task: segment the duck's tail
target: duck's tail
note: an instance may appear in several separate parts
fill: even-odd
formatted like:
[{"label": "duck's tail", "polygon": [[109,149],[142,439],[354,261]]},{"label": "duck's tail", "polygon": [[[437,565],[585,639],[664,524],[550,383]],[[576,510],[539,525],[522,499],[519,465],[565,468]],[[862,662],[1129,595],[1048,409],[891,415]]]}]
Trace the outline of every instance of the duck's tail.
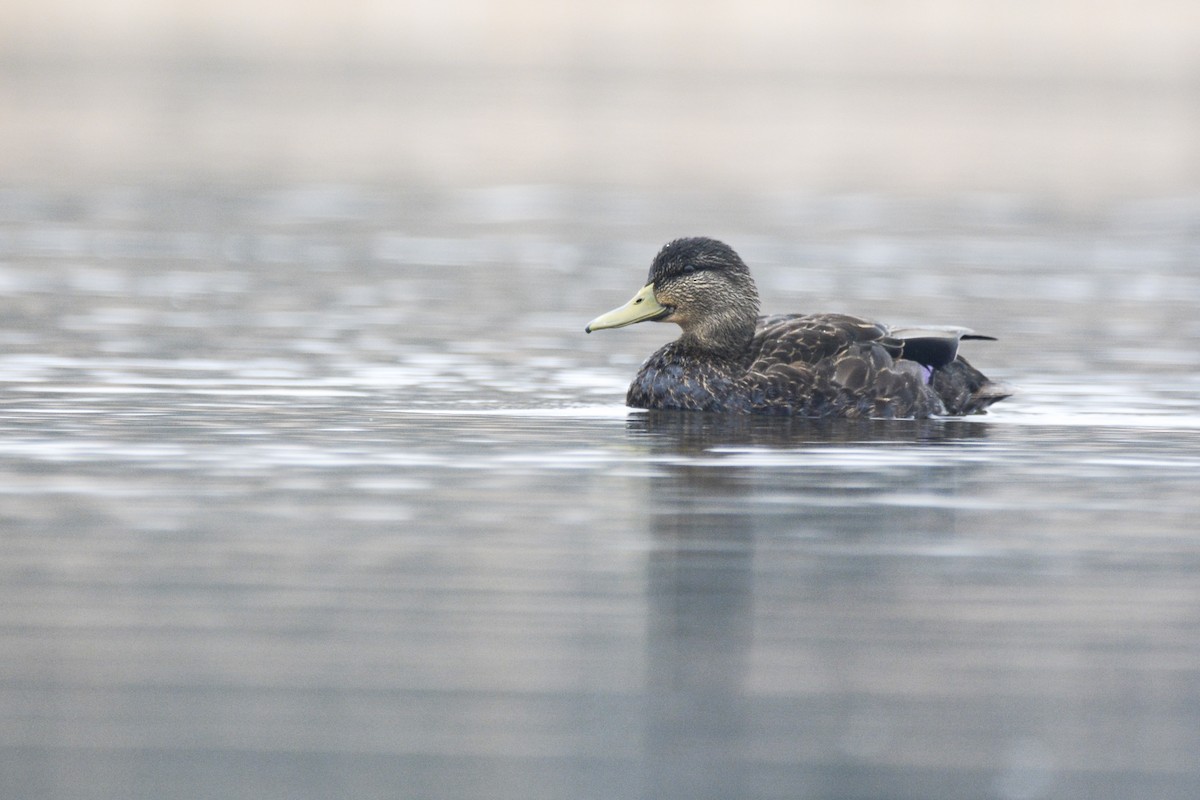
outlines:
[{"label": "duck's tail", "polygon": [[960,356],[953,361],[940,368],[933,371],[930,382],[932,387],[942,400],[948,414],[957,415],[984,413],[989,406],[1012,395],[1014,391],[1011,387],[1001,383],[992,381]]}]

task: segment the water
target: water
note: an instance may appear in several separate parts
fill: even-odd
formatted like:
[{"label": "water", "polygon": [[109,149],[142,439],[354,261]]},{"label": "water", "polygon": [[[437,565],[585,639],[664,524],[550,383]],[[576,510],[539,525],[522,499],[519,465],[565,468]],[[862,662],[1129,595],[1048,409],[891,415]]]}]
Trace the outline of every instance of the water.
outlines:
[{"label": "water", "polygon": [[[1056,214],[1021,196],[960,196],[930,203],[870,195],[714,195],[517,186],[465,191],[318,185],[286,189],[91,188],[73,193],[12,189],[0,196],[0,796],[18,798],[867,798],[1194,798],[1200,789],[1200,545],[1194,531],[1200,504],[1200,382],[1195,369],[1200,242],[1193,201],[1115,204],[1087,219]],[[650,325],[585,337],[582,325],[640,287],[653,252],[670,236],[697,232],[729,239],[754,268],[768,310],[850,310],[897,323],[968,324],[1001,340],[969,345],[975,363],[1021,391],[986,417],[914,422],[824,422],[631,412],[621,405],[627,380],[669,330]]]}]

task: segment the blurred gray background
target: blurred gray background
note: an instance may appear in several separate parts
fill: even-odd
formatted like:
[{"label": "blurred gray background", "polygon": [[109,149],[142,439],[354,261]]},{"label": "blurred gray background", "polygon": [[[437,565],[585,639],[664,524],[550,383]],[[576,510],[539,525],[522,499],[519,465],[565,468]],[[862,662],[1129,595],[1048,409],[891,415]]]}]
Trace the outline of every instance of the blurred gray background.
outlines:
[{"label": "blurred gray background", "polygon": [[577,183],[766,190],[1034,193],[1084,208],[1123,196],[1178,195],[1200,187],[1200,5],[1186,0],[1017,0],[1000,4],[978,0],[762,2],[645,2],[565,3],[552,0],[401,2],[290,2],[7,0],[0,9],[0,180],[10,182],[144,181],[369,182],[467,186],[503,183]]}]

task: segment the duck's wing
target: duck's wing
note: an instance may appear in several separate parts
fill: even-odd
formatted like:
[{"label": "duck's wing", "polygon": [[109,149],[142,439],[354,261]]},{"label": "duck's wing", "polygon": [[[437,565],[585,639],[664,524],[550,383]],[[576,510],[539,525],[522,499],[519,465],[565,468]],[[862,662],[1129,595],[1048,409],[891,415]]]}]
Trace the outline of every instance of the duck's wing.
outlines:
[{"label": "duck's wing", "polygon": [[755,410],[766,413],[787,413],[817,416],[924,416],[944,412],[933,393],[925,388],[925,377],[917,363],[899,360],[904,344],[880,324],[843,314],[775,316],[761,319],[753,344],[755,356],[744,378],[747,394]]},{"label": "duck's wing", "polygon": [[812,415],[898,417],[976,413],[1011,393],[1009,388],[993,383],[957,355],[959,341],[966,339],[992,339],[964,328],[922,327],[890,329],[878,323],[842,314],[786,315],[761,318],[752,345],[752,359],[744,378],[744,387],[753,409],[767,413],[790,413]]},{"label": "duck's wing", "polygon": [[901,341],[903,345],[901,357],[935,369],[946,366],[955,360],[960,341],[968,339],[995,341],[994,337],[978,334],[967,328],[943,326],[924,326],[895,328],[889,330],[890,337]]}]

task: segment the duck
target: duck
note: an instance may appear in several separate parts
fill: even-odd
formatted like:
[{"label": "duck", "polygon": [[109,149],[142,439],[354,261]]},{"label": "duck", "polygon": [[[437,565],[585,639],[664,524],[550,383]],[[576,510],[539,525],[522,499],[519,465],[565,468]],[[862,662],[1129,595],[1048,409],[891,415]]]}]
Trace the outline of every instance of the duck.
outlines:
[{"label": "duck", "polygon": [[1006,385],[989,379],[957,353],[963,340],[995,340],[966,328],[942,326],[897,328],[843,313],[761,315],[758,291],[745,262],[728,244],[705,236],[670,240],[653,259],[645,285],[625,304],[595,318],[585,326],[586,333],[647,322],[675,323],[681,330],[679,337],[649,356],[627,390],[626,405],[640,409],[851,418],[922,418],[979,414],[1013,393]]}]

